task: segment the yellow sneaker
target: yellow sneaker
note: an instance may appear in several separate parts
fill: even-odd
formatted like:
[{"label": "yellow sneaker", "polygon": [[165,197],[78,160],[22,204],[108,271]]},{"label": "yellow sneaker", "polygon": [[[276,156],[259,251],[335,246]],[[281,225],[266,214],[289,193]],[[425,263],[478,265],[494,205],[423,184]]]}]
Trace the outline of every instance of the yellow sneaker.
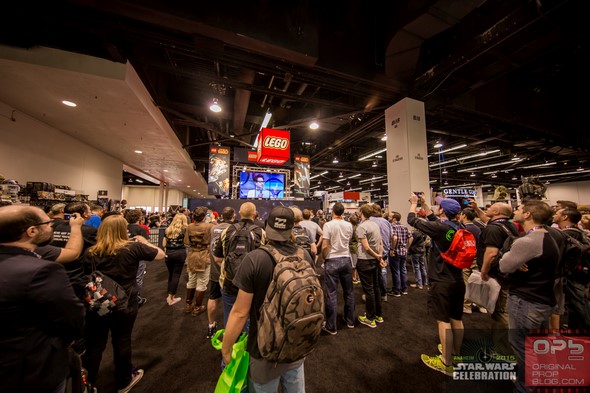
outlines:
[{"label": "yellow sneaker", "polygon": [[427,366],[432,369],[447,375],[448,376],[453,376],[454,368],[452,365],[447,366],[443,362],[440,355],[434,356],[429,356],[422,353],[421,358],[422,362]]}]

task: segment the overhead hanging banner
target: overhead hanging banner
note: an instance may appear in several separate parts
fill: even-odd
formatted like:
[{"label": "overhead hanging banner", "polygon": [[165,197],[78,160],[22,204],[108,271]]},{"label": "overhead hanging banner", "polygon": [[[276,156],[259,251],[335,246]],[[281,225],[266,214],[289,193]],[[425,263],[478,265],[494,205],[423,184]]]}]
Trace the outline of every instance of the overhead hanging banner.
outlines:
[{"label": "overhead hanging banner", "polygon": [[309,156],[303,156],[295,155],[294,160],[294,190],[293,192],[295,197],[309,197],[310,189],[310,180],[309,176],[310,172],[310,160]]},{"label": "overhead hanging banner", "polygon": [[257,164],[282,166],[290,157],[290,131],[284,130],[279,130],[267,128],[263,128],[258,136]]},{"label": "overhead hanging banner", "polygon": [[230,165],[230,148],[228,147],[210,146],[209,165],[208,188],[208,195],[224,196],[228,196],[230,187],[229,171]]}]

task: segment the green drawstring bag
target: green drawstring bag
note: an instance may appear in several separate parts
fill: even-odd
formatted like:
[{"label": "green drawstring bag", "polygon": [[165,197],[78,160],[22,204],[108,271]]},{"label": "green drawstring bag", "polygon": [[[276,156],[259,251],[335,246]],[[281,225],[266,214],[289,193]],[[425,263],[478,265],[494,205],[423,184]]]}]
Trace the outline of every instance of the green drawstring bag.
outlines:
[{"label": "green drawstring bag", "polygon": [[[248,380],[249,354],[247,351],[247,333],[242,333],[239,338],[233,346],[232,351],[232,359],[230,363],[226,365],[221,374],[217,383],[214,393],[243,393],[247,392]],[[211,339],[212,345],[216,350],[221,350],[222,342],[218,339],[224,333],[224,329],[219,329]]]}]

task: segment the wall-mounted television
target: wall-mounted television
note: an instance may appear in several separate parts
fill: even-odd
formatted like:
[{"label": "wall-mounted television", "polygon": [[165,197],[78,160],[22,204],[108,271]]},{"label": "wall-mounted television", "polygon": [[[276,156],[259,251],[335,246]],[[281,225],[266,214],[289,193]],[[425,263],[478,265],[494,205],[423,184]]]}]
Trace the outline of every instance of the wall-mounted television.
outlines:
[{"label": "wall-mounted television", "polygon": [[270,199],[284,198],[285,175],[283,174],[259,172],[242,171],[240,174],[240,198],[256,198]]}]

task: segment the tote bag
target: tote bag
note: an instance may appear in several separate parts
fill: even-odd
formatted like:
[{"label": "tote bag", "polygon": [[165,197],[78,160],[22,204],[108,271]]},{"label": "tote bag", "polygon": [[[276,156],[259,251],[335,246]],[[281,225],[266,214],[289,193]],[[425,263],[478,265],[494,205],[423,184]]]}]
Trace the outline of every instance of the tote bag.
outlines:
[{"label": "tote bag", "polygon": [[[233,346],[232,351],[232,360],[223,370],[218,380],[214,393],[243,393],[247,392],[248,381],[247,381],[249,362],[249,354],[247,351],[247,333],[242,333],[239,338]],[[224,329],[219,329],[211,339],[213,348],[221,351],[222,343],[218,338],[224,333]]]}]

